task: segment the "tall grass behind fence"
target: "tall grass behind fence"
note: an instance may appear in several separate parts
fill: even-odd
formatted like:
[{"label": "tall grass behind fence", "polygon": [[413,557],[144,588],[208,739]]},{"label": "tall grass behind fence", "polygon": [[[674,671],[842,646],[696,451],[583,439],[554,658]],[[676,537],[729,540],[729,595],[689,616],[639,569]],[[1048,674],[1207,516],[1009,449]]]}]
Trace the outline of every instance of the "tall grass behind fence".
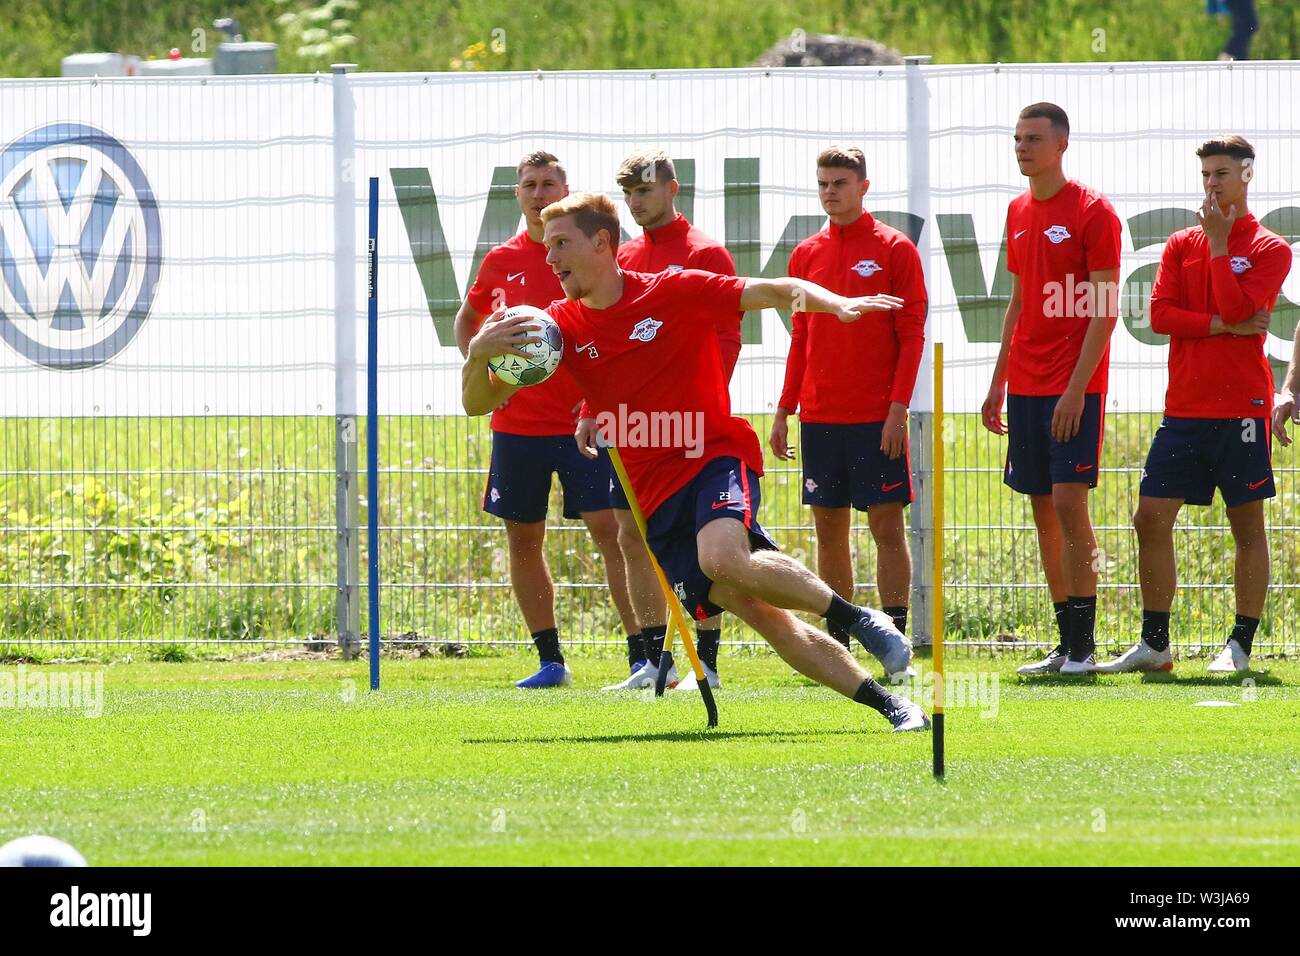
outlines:
[{"label": "tall grass behind fence", "polygon": [[[130,648],[142,642],[186,646],[195,651],[334,641],[333,420],[324,418],[0,420],[0,644],[35,648],[58,640],[67,653]],[[381,517],[384,637],[396,643],[524,643],[529,639],[510,589],[503,526],[480,511],[489,437],[483,420],[409,416],[382,419]],[[976,415],[948,416],[945,600],[949,641],[994,648],[1055,639],[1028,503],[1001,484],[1004,441],[984,431]],[[1135,639],[1141,624],[1135,541],[1130,524],[1142,462],[1158,419],[1152,415],[1108,415],[1104,467],[1092,509],[1100,550],[1099,643],[1121,645]],[[1176,646],[1209,648],[1220,643],[1232,620],[1232,549],[1222,502],[1206,509],[1186,509],[1176,534],[1181,586],[1172,621]],[[623,637],[604,583],[601,560],[582,523],[560,520],[557,493],[548,524],[548,557],[555,580],[560,624],[567,642],[619,646]],[[1300,618],[1300,472],[1289,452],[1277,452],[1278,499],[1267,505],[1274,583],[1257,643],[1262,652],[1296,648]],[[800,505],[798,462],[768,469],[760,518],[784,549],[811,563],[816,559],[809,512]],[[874,550],[864,520],[853,529],[859,598],[874,603]],[[726,639],[753,642],[759,637],[729,618]],[[771,420],[755,416],[754,424],[764,436]]]}]

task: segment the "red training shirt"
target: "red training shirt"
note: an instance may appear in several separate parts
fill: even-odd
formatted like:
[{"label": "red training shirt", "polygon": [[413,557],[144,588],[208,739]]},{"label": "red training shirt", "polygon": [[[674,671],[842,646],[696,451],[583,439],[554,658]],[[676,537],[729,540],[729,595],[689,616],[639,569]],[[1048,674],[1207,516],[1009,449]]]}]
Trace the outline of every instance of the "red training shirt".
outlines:
[{"label": "red training shirt", "polygon": [[[546,248],[523,231],[488,252],[467,295],[468,305],[481,315],[488,316],[501,307],[528,305],[544,308],[565,295],[559,280],[546,260]],[[581,393],[572,378],[561,368],[544,382],[521,390],[491,415],[491,427],[494,431],[511,434],[535,436],[573,435],[576,420],[574,409],[582,399]]]},{"label": "red training shirt", "polygon": [[1271,413],[1275,382],[1264,349],[1264,335],[1208,334],[1211,317],[1217,313],[1226,324],[1238,324],[1262,309],[1271,309],[1289,272],[1293,253],[1285,240],[1260,225],[1252,214],[1235,220],[1228,238],[1228,255],[1211,258],[1208,240],[1199,225],[1175,232],[1166,243],[1152,291],[1150,318],[1153,331],[1171,336],[1165,414],[1172,417],[1236,419],[1266,417]]},{"label": "red training shirt", "polygon": [[881,222],[864,210],[860,217],[844,227],[832,224],[797,245],[789,261],[789,276],[810,280],[840,295],[856,297],[887,293],[903,298],[904,306],[897,311],[869,313],[848,324],[830,314],[797,312],[793,314],[790,345],[779,406],[790,411],[799,410],[802,422],[832,424],[855,424],[884,421],[893,401],[910,404],[923,352],[927,297],[919,251],[903,233]]},{"label": "red training shirt", "polygon": [[[683,214],[677,213],[673,221],[657,229],[644,231],[642,235],[620,245],[617,251],[617,259],[621,268],[628,271],[655,273],[670,270],[696,269],[728,276],[736,275],[734,259],[724,246],[690,223]],[[716,329],[726,380],[730,381],[741,350],[741,321],[743,313],[722,313],[716,318]]]},{"label": "red training shirt", "polygon": [[761,476],[763,456],[757,436],[747,420],[732,416],[716,336],[700,334],[715,328],[719,312],[736,313],[747,280],[690,269],[656,274],[624,272],[622,298],[609,308],[594,311],[579,301],[554,302],[547,310],[559,326],[566,342],[562,364],[578,383],[605,435],[618,447],[644,516],[649,517],[667,499],[697,475],[709,461],[722,457],[737,457]]},{"label": "red training shirt", "polygon": [[[1095,305],[1084,300],[1079,291],[1091,273],[1120,267],[1121,222],[1108,200],[1100,193],[1072,180],[1055,195],[1046,201],[1035,200],[1028,190],[1010,203],[1007,218],[1007,269],[1020,277],[1022,305],[1012,339],[1008,361],[1008,392],[1028,396],[1057,396],[1064,393],[1079,358]],[[1109,343],[1084,391],[1088,394],[1106,393],[1108,383]]]}]

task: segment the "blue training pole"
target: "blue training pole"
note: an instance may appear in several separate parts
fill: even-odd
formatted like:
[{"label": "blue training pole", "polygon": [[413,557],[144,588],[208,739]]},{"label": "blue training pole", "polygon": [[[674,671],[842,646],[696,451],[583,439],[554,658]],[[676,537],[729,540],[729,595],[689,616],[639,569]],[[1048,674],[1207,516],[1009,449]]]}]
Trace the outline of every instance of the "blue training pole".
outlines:
[{"label": "blue training pole", "polygon": [[379,179],[371,176],[369,184],[367,368],[367,484],[368,523],[370,688],[377,691],[380,685],[380,559],[379,514],[377,379],[378,364],[377,349],[378,316],[377,311],[378,261],[378,207]]}]

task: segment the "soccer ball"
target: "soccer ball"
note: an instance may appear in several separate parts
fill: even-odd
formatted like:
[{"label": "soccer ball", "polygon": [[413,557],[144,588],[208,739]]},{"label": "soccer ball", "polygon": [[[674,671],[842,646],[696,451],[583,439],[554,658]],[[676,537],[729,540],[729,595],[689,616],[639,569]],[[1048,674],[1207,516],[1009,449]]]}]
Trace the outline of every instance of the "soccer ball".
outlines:
[{"label": "soccer ball", "polygon": [[78,851],[68,844],[52,837],[41,835],[33,835],[14,839],[0,848],[0,867],[84,867],[88,865],[85,859]]},{"label": "soccer ball", "polygon": [[497,377],[508,385],[527,386],[539,384],[551,376],[559,365],[563,355],[563,341],[561,331],[553,319],[543,311],[532,306],[523,305],[508,308],[502,318],[511,318],[522,315],[535,319],[533,327],[539,331],[542,341],[530,343],[520,346],[522,351],[529,353],[529,359],[510,354],[497,356],[489,359],[488,366]]}]

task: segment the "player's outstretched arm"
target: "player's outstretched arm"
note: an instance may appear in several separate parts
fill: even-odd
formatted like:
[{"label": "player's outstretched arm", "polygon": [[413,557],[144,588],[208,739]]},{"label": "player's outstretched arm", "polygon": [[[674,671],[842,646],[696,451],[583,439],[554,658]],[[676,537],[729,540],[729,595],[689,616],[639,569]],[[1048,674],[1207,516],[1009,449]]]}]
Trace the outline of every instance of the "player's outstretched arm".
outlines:
[{"label": "player's outstretched arm", "polygon": [[878,295],[855,298],[840,296],[808,280],[786,277],[778,279],[748,279],[740,300],[740,308],[744,311],[779,308],[800,312],[833,314],[845,323],[855,321],[868,312],[897,310],[904,305],[903,299],[890,295]]},{"label": "player's outstretched arm", "polygon": [[532,324],[534,320],[525,314],[502,319],[503,313],[496,313],[486,320],[468,344],[466,360],[462,369],[462,404],[467,414],[473,416],[485,414],[494,410],[511,397],[521,387],[506,384],[490,373],[488,362],[491,357],[506,354],[515,354],[522,358],[530,357],[519,346],[541,341]]}]

